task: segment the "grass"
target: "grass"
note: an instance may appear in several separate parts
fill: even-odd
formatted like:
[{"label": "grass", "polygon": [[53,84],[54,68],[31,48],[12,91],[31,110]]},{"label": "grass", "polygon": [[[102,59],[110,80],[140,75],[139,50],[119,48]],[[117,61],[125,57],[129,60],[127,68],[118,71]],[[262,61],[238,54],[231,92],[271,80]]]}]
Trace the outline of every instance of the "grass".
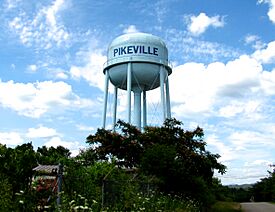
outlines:
[{"label": "grass", "polygon": [[211,207],[211,212],[222,212],[220,211],[225,212],[239,212],[243,211],[241,209],[241,205],[239,203],[233,202],[222,202],[220,201],[216,203]]}]

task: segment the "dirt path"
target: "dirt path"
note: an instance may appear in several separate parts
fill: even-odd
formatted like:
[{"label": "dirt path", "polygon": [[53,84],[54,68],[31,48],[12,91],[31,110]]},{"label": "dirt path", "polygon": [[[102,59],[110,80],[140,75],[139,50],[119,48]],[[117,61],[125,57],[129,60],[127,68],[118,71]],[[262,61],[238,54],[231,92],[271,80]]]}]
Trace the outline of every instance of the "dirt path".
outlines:
[{"label": "dirt path", "polygon": [[241,203],[242,208],[244,212],[275,212],[275,205],[273,204],[272,204],[265,202],[250,202],[248,203]]}]

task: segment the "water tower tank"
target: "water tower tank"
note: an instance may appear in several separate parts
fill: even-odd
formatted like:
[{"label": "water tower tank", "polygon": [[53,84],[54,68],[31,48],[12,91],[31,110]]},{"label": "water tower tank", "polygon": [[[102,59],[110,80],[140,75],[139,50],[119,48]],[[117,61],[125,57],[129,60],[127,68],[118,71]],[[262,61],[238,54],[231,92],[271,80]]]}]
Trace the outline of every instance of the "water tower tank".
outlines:
[{"label": "water tower tank", "polygon": [[146,91],[151,90],[159,86],[159,75],[160,65],[164,66],[170,76],[172,71],[168,64],[168,51],[166,46],[164,42],[158,37],[150,34],[140,33],[132,33],[120,36],[113,40],[109,46],[108,51],[108,60],[104,69],[104,75],[106,70],[109,70],[110,82],[119,88],[126,90],[127,67],[129,62],[131,62],[131,67],[133,76],[132,79],[132,89],[139,87]]},{"label": "water tower tank", "polygon": [[128,102],[128,122],[131,122],[131,91],[134,91],[134,123],[139,129],[141,126],[141,93],[143,93],[143,126],[146,126],[146,92],[161,86],[161,98],[163,109],[163,118],[169,118],[170,114],[170,101],[169,92],[168,77],[172,72],[172,70],[168,63],[168,50],[163,40],[156,36],[144,33],[133,33],[129,34],[125,34],[114,39],[108,47],[107,62],[105,63],[103,72],[106,76],[104,109],[103,120],[103,127],[105,127],[108,89],[108,81],[111,81],[115,88],[114,124],[116,120],[117,88],[127,90]]}]

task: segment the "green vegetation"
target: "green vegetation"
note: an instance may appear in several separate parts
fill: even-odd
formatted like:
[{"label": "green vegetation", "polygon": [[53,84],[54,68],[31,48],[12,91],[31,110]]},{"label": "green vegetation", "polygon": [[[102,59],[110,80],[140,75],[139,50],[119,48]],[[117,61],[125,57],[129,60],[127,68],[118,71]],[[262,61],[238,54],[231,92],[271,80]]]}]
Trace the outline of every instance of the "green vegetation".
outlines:
[{"label": "green vegetation", "polygon": [[228,187],[224,186],[220,189],[222,189],[220,193],[223,194],[223,198],[220,199],[222,200],[226,200],[238,202],[247,202],[251,201],[260,202],[275,202],[275,172],[273,169],[273,172],[269,172],[269,176],[260,180],[260,181],[254,184],[250,185],[237,186],[233,187]]},{"label": "green vegetation", "polygon": [[218,201],[220,202],[216,202],[211,208],[211,212],[222,212],[220,211],[225,212],[239,212],[243,211],[241,209],[241,205],[239,203],[233,202],[224,202]]},{"label": "green vegetation", "polygon": [[269,172],[269,177],[264,178],[262,179],[254,185],[253,186],[251,190],[253,196],[255,201],[275,202],[275,170],[272,171],[274,172]]},{"label": "green vegetation", "polygon": [[252,195],[250,188],[252,187],[245,187],[235,186],[237,187],[229,186],[220,186],[218,183],[216,190],[219,194],[217,196],[217,200],[221,201],[234,202],[249,202]]},{"label": "green vegetation", "polygon": [[[91,146],[75,157],[70,157],[70,151],[63,147],[39,147],[35,152],[31,143],[24,144],[13,149],[0,144],[0,163],[4,165],[0,167],[1,198],[0,203],[0,211],[56,211],[59,206],[62,211],[198,211],[208,211],[217,200],[234,200],[236,194],[228,195],[229,190],[221,185],[220,181],[213,177],[214,170],[225,174],[225,166],[217,162],[219,155],[213,154],[206,150],[206,144],[203,139],[204,134],[202,129],[198,127],[192,131],[183,130],[180,122],[174,119],[169,119],[160,127],[148,127],[142,132],[129,124],[119,121],[115,132],[99,128],[96,133],[87,137],[87,143]],[[31,178],[36,174],[33,170],[38,164],[55,165],[61,163],[65,166],[62,183],[62,193],[57,193],[56,187],[57,183],[56,179],[52,179],[52,187],[47,188],[46,180],[35,181]],[[61,204],[57,205],[56,197],[61,197]]]},{"label": "green vegetation", "polygon": [[93,135],[88,136],[87,142],[93,146],[97,144],[98,146],[91,150],[96,160],[102,160],[107,161],[111,159],[120,167],[130,168],[135,167],[143,174],[147,176],[154,176],[158,181],[157,185],[160,191],[166,194],[173,194],[182,195],[197,201],[201,208],[209,207],[215,200],[215,193],[212,189],[213,181],[213,175],[215,169],[222,174],[225,173],[225,166],[217,162],[219,155],[208,152],[205,148],[206,144],[203,140],[204,133],[202,129],[198,127],[192,131],[186,131],[181,128],[181,122],[174,119],[166,120],[162,127],[146,127],[142,133],[137,128],[119,120],[117,127],[117,132],[100,129]]},{"label": "green vegetation", "polygon": [[[246,185],[224,186],[219,185],[218,183],[215,190],[220,194],[216,196],[218,201],[219,200],[223,202],[221,202],[216,203],[213,207],[214,209],[217,208],[227,207],[227,204],[231,205],[231,202],[247,202],[251,201],[260,202],[268,202],[275,203],[275,170],[272,171],[274,172],[269,172],[269,176],[260,180],[260,181],[254,184]],[[215,211],[225,211],[225,209],[218,209]]]}]

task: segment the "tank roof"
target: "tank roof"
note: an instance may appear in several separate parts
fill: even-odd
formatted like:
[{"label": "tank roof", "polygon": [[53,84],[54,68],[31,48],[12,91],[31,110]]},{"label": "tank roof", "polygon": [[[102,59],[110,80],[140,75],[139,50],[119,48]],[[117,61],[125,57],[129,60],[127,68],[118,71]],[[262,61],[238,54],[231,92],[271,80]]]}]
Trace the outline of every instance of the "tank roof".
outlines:
[{"label": "tank roof", "polygon": [[160,46],[162,46],[166,48],[166,46],[163,40],[160,38],[151,34],[143,33],[137,32],[139,33],[132,33],[124,34],[116,38],[111,42],[110,47],[113,46],[125,44],[134,43],[142,43],[147,44],[145,43],[152,44],[156,44]]}]

